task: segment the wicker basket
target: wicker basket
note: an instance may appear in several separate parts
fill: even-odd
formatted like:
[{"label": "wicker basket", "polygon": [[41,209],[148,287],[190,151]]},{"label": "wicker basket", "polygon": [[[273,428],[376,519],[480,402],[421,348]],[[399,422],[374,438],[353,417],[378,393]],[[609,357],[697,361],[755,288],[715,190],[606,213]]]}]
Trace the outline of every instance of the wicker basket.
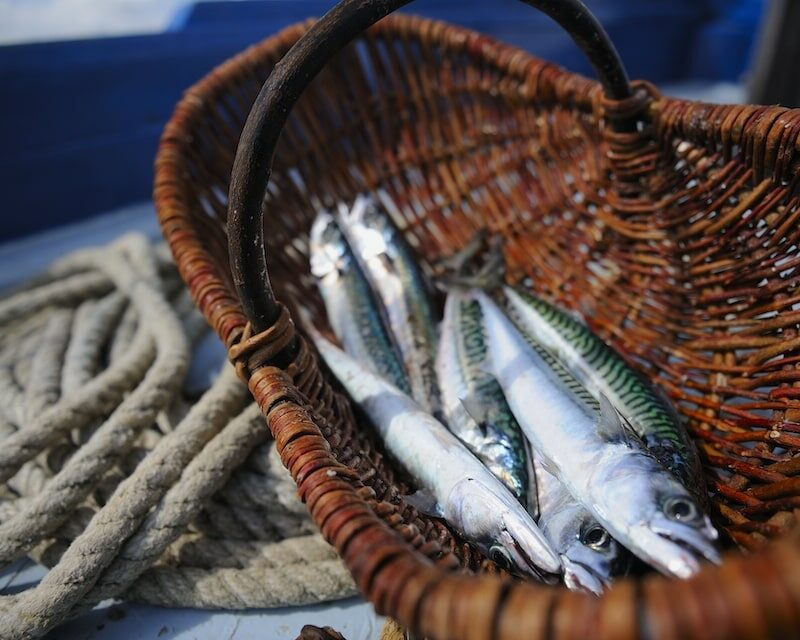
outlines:
[{"label": "wicker basket", "polygon": [[[155,198],[160,222],[186,283],[263,410],[282,457],[319,528],[340,553],[375,609],[434,639],[799,637],[800,633],[800,546],[782,537],[793,528],[800,503],[800,311],[798,157],[800,111],[758,106],[717,106],[665,98],[644,82],[630,85],[602,31],[575,0],[528,2],[543,5],[572,33],[595,64],[603,84],[587,80],[468,30],[412,17],[394,16],[370,26],[402,1],[348,0],[318,22],[291,27],[219,67],[186,93],[164,133],[156,164]],[[508,579],[450,531],[404,504],[402,480],[326,377],[305,340],[295,332],[289,309],[302,306],[321,316],[322,305],[308,273],[306,234],[319,203],[329,204],[380,185],[390,191],[403,213],[403,232],[424,262],[453,253],[484,225],[505,236],[510,280],[532,279],[539,291],[562,306],[588,313],[592,327],[667,391],[688,419],[706,468],[717,521],[732,548],[721,567],[708,567],[692,580],[676,581],[657,576],[620,580],[602,599]]]}]

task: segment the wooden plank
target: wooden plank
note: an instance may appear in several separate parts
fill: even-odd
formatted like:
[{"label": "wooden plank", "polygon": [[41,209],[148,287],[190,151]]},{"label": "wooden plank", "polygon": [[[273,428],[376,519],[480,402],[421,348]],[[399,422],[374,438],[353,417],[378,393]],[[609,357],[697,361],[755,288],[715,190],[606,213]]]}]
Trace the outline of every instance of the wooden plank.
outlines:
[{"label": "wooden plank", "polygon": [[[200,26],[218,26],[225,22],[250,23],[286,15],[297,15],[305,12],[309,15],[320,15],[333,5],[329,0],[251,0],[237,5],[228,1],[199,2],[187,10],[175,27],[189,29]],[[554,24],[541,13],[519,1],[508,0],[418,0],[404,7],[404,11],[461,24],[480,24],[498,21],[512,21],[530,24]],[[586,3],[602,23],[622,17],[669,16],[682,17],[686,20],[708,17],[710,13],[706,1],[686,0],[641,0],[635,3],[624,0],[590,0]]]},{"label": "wooden plank", "polygon": [[3,222],[0,226],[0,237],[5,240],[84,218],[119,207],[127,203],[149,200],[152,188],[152,165],[162,125],[158,124],[114,138],[77,148],[65,149],[17,163],[10,162],[2,169],[3,197]]},{"label": "wooden plank", "polygon": [[[184,29],[161,34],[0,47],[0,82],[4,92],[0,105],[0,181],[7,218],[14,218],[0,228],[0,238],[19,235],[49,225],[73,220],[136,200],[150,198],[152,161],[159,135],[183,90],[224,60],[271,33],[330,6],[331,0],[267,0],[258,2],[211,2],[198,4],[187,14]],[[649,0],[623,7],[619,0],[597,0],[591,2],[618,48],[631,76],[662,82],[680,78],[691,52],[686,42],[706,11],[705,2]],[[581,73],[592,74],[581,53],[549,19],[521,3],[510,0],[478,0],[468,5],[461,0],[421,0],[408,7],[415,12],[459,23],[515,45]]]}]

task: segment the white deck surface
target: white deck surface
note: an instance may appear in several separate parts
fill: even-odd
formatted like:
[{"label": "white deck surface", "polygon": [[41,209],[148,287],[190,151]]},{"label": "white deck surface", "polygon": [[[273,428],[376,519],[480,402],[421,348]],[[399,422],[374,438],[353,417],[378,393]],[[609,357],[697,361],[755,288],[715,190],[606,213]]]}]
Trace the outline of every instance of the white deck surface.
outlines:
[{"label": "white deck surface", "polygon": [[[186,609],[169,609],[123,602],[105,602],[89,613],[53,631],[46,637],[51,640],[295,640],[303,625],[331,626],[339,631],[349,640],[378,640],[383,621],[374,613],[370,605],[357,597],[338,602],[306,607],[230,612],[203,611]],[[152,204],[147,203],[126,208],[98,218],[6,244],[0,244],[0,292],[43,269],[55,258],[82,247],[106,244],[125,231],[140,231],[155,239],[160,236]],[[208,371],[218,372],[224,353],[217,337],[210,334],[199,346],[190,374],[191,384],[208,385]],[[28,561],[20,561],[0,572],[0,594],[15,593],[33,585],[44,575],[44,569]]]}]

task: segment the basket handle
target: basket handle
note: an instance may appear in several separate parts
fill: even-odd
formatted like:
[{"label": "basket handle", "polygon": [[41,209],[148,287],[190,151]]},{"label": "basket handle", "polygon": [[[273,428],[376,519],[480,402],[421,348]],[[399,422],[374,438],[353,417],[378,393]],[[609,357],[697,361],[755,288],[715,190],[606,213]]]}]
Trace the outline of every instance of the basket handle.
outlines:
[{"label": "basket handle", "polygon": [[[349,42],[376,22],[412,0],[342,0],[307,31],[276,65],[262,87],[249,114],[239,141],[232,172],[228,208],[228,235],[230,263],[234,284],[246,315],[256,333],[260,333],[274,324],[280,313],[280,306],[275,299],[268,272],[264,235],[262,204],[271,172],[274,151],[282,129],[293,106],[309,83],[332,57]],[[607,97],[614,100],[622,100],[633,96],[628,77],[617,52],[603,28],[580,0],[521,0],[547,14],[565,29],[586,55],[597,73]],[[635,122],[620,121],[613,125],[628,131],[634,130]],[[294,351],[294,341],[287,349]]]}]

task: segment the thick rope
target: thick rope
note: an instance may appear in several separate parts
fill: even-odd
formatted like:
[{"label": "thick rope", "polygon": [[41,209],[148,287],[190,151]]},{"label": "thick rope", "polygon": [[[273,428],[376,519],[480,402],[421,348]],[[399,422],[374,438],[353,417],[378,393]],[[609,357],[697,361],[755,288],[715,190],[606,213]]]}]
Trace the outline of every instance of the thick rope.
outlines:
[{"label": "thick rope", "polygon": [[102,358],[102,350],[127,303],[125,297],[119,292],[114,292],[95,304],[90,301],[81,305],[78,313],[89,305],[85,318],[78,317],[75,322],[76,326],[64,362],[61,385],[63,394],[69,394],[78,390],[96,375],[95,368]]},{"label": "thick rope", "polygon": [[381,632],[381,636],[380,640],[408,640],[406,633],[398,623],[392,619],[387,619],[387,620]]},{"label": "thick rope", "polygon": [[139,600],[168,606],[237,609],[310,604],[336,599],[351,591],[351,577],[338,558],[314,563],[297,563],[287,567],[263,568],[259,571],[244,571],[228,569],[216,569],[212,576],[208,570],[192,568],[187,568],[177,571],[169,567],[156,567],[130,591],[131,595]]},{"label": "thick rope", "polygon": [[43,285],[32,290],[22,292],[0,303],[0,325],[4,325],[10,321],[25,315],[29,315],[46,307],[69,305],[88,296],[101,295],[110,291],[114,285],[104,273],[88,272],[90,273],[78,273],[63,280]]},{"label": "thick rope", "polygon": [[202,568],[210,566],[229,568],[241,568],[248,565],[257,565],[267,568],[283,567],[308,561],[313,562],[334,559],[336,555],[332,547],[316,534],[304,535],[285,539],[270,545],[265,545],[252,541],[221,539],[210,539],[201,535],[187,534],[171,546],[161,557],[161,562],[169,566],[181,565]]},{"label": "thick rope", "polygon": [[108,358],[111,363],[117,363],[120,359],[128,350],[137,332],[138,326],[138,317],[135,309],[128,304],[121,318],[111,341]]},{"label": "thick rope", "polygon": [[0,303],[0,413],[0,478],[6,482],[0,497],[0,560],[7,562],[24,553],[53,567],[38,586],[16,595],[0,597],[0,638],[35,638],[108,597],[124,596],[162,605],[226,608],[277,606],[318,602],[355,594],[353,582],[331,548],[314,531],[289,475],[280,463],[259,410],[229,365],[193,407],[180,393],[192,343],[209,329],[181,287],[162,247],[153,248],[140,236],[127,236],[106,248],[79,252],[57,262],[33,283]]},{"label": "thick rope", "polygon": [[[126,397],[109,418],[75,454],[49,484],[22,512],[0,526],[0,561],[8,562],[53,531],[86,496],[90,489],[129,447],[139,430],[149,425],[175,392],[185,372],[188,362],[188,348],[180,323],[169,305],[155,289],[142,280],[131,266],[122,261],[98,260],[111,277],[130,293],[131,300],[140,312],[144,327],[153,337],[156,344],[157,356],[141,384]],[[25,456],[37,449],[29,446],[21,450]],[[6,465],[4,469],[17,471],[15,466]],[[59,407],[55,404],[49,412]]]},{"label": "thick rope", "polygon": [[58,400],[60,393],[60,372],[70,337],[73,314],[70,310],[64,310],[60,309],[55,312],[50,319],[44,333],[38,350],[33,357],[29,374],[30,383],[26,387],[23,399],[25,421],[30,422],[40,415],[44,409],[52,405]]},{"label": "thick rope", "polygon": [[[6,420],[13,424],[19,424],[23,423],[24,419],[22,412],[24,407],[23,390],[16,382],[14,374],[14,362],[10,359],[13,355],[7,355],[10,360],[4,361],[0,360],[0,411]],[[10,352],[13,354],[18,350],[12,345]]]},{"label": "thick rope", "polygon": [[[132,386],[137,385],[155,358],[155,344],[147,330],[141,330],[124,356],[77,392],[64,398],[60,402],[46,410],[33,422],[24,424],[10,437],[5,440],[0,451],[0,481],[9,479],[22,464],[56,441],[71,429],[83,427],[91,421],[102,417],[115,409]],[[9,382],[9,390],[5,389],[6,378],[0,374],[0,399],[10,396],[9,402],[17,402],[20,406],[24,405],[20,394],[14,392]],[[8,412],[15,416],[19,419],[20,411]]]}]

